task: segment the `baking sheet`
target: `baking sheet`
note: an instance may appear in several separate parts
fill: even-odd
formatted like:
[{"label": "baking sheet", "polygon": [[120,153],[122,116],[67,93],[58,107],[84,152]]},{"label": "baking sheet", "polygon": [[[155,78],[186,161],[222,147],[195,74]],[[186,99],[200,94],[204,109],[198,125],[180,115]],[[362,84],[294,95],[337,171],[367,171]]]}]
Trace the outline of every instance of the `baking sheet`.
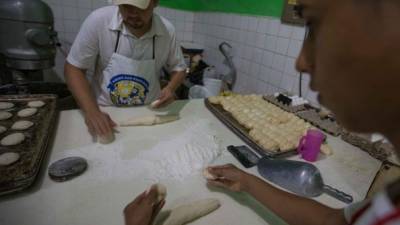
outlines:
[{"label": "baking sheet", "polygon": [[[47,151],[47,147],[49,142],[50,136],[53,134],[56,121],[57,112],[56,111],[57,95],[8,95],[4,96],[0,96],[0,102],[11,102],[15,104],[15,107],[7,110],[4,110],[13,113],[13,117],[4,121],[0,121],[0,125],[5,126],[8,130],[0,135],[0,140],[11,133],[22,132],[26,138],[21,144],[14,146],[0,146],[0,154],[8,152],[16,152],[20,154],[20,160],[13,164],[8,166],[0,166],[0,196],[20,191],[32,185],[35,180]],[[39,108],[37,113],[31,117],[21,118],[17,116],[17,112],[22,109],[28,108],[27,103],[30,101],[35,101],[40,100],[46,103],[43,107]],[[14,131],[10,129],[13,123],[19,120],[28,120],[33,122],[34,126],[24,131]]]},{"label": "baking sheet", "polygon": [[208,101],[206,98],[204,101],[207,108],[222,122],[233,132],[247,144],[258,153],[263,156],[274,158],[279,158],[288,157],[297,154],[297,152],[295,149],[293,150],[282,152],[278,152],[265,149],[257,144],[257,143],[253,141],[249,135],[249,130],[243,126],[228,112],[223,109],[221,105],[213,104]]},{"label": "baking sheet", "polygon": [[340,136],[342,132],[342,128],[338,125],[336,121],[329,118],[322,119],[319,115],[317,111],[317,109],[311,109],[304,111],[300,111],[294,114],[303,119],[322,130],[334,136]]}]

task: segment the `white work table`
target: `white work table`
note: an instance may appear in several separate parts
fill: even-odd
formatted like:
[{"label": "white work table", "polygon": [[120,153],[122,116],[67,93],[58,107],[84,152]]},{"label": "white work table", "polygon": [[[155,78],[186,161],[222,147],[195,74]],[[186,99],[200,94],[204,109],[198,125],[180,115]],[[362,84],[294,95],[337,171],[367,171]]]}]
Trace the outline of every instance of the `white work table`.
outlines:
[{"label": "white work table", "polygon": [[[140,172],[140,168],[135,168],[135,163],[129,163],[139,153],[156,145],[159,141],[171,139],[183,133],[188,125],[200,120],[209,122],[215,130],[225,149],[229,145],[244,145],[242,141],[206,109],[202,100],[192,100],[190,101],[177,101],[163,111],[175,113],[179,112],[181,119],[171,123],[149,127],[138,127],[120,128],[116,136],[116,141],[110,145],[101,145],[93,142],[88,132],[82,116],[78,110],[60,112],[59,119],[54,141],[48,152],[48,160],[40,172],[39,179],[32,188],[19,194],[4,197],[0,197],[0,225],[101,225],[111,225],[124,224],[122,212],[126,204],[131,201],[151,185],[152,181],[146,178],[146,173]],[[212,197],[221,200],[221,208],[209,215],[190,224],[218,225],[267,224],[273,225],[284,224],[280,219],[249,196],[242,193],[233,193],[219,189],[207,188],[205,180],[199,173],[184,180],[167,180],[163,181],[168,190],[166,208],[198,199]],[[366,153],[336,138],[329,136],[328,141],[335,153],[328,157],[322,156],[315,164],[320,170],[326,184],[330,185],[353,196],[355,201],[363,199],[366,194],[381,163],[371,157]],[[59,183],[50,180],[47,174],[48,164],[68,156],[81,156],[87,159],[89,166],[87,171],[82,175],[67,182]],[[122,108],[108,107],[103,110],[108,112],[115,121],[120,121],[134,116],[152,114],[156,113],[146,107],[132,108]],[[226,151],[212,164],[232,163],[243,169],[234,157]],[[346,205],[324,194],[315,200],[333,207],[342,207]],[[256,168],[245,170],[254,174],[258,174]],[[299,160],[299,156],[294,156],[290,159]]]}]

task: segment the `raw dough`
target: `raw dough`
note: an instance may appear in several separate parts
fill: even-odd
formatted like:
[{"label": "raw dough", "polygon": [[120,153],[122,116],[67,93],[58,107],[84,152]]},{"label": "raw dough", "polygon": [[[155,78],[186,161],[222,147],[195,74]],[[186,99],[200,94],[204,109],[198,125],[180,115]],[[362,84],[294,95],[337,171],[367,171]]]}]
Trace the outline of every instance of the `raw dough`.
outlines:
[{"label": "raw dough", "polygon": [[0,155],[0,166],[7,166],[12,164],[16,162],[20,159],[20,155],[18,153],[12,152],[8,152],[10,153],[5,153]]},{"label": "raw dough", "polygon": [[3,132],[7,131],[7,128],[3,126],[0,126],[0,134],[5,133]]},{"label": "raw dough", "polygon": [[217,178],[209,172],[208,168],[205,168],[203,171],[203,175],[206,179],[211,180],[216,180]]},{"label": "raw dough", "polygon": [[159,105],[160,101],[161,100],[156,100],[152,102],[150,106],[152,107],[150,108],[155,108]]},{"label": "raw dough", "polygon": [[120,123],[120,126],[124,127],[127,126],[149,126],[153,125],[166,123],[174,121],[179,119],[179,116],[177,115],[154,115],[150,116],[146,116],[138,117],[131,118],[127,120]]},{"label": "raw dough", "polygon": [[33,126],[34,124],[33,122],[24,120],[21,120],[16,122],[12,125],[11,129],[16,130],[26,130]]},{"label": "raw dough", "polygon": [[189,204],[183,205],[180,206],[172,210],[170,214],[167,218],[163,224],[164,225],[182,225],[188,223],[208,214],[220,207],[220,203],[219,200],[215,199],[203,199],[205,200],[200,200]]},{"label": "raw dough", "polygon": [[37,108],[28,108],[21,110],[18,112],[18,116],[21,117],[29,117],[35,114],[36,114],[37,110]]},{"label": "raw dough", "polygon": [[161,202],[163,200],[165,200],[167,194],[167,190],[165,186],[163,184],[159,183],[152,185],[149,189],[148,191],[150,191],[151,188],[156,188],[157,192],[157,204]]},{"label": "raw dough", "polygon": [[28,106],[34,108],[38,108],[43,107],[46,103],[42,101],[30,101],[28,104]]},{"label": "raw dough", "polygon": [[114,131],[113,133],[112,131],[109,135],[103,136],[99,136],[98,139],[99,143],[104,144],[108,144],[112,143],[115,139]]},{"label": "raw dough", "polygon": [[3,111],[0,111],[0,120],[6,120],[12,117],[13,115],[11,113]]},{"label": "raw dough", "polygon": [[21,143],[25,140],[25,135],[22,133],[13,133],[15,134],[11,134],[3,138],[0,143],[4,146],[10,146],[17,145]]},{"label": "raw dough", "polygon": [[15,106],[13,103],[7,102],[0,102],[0,110],[4,110],[12,108]]}]

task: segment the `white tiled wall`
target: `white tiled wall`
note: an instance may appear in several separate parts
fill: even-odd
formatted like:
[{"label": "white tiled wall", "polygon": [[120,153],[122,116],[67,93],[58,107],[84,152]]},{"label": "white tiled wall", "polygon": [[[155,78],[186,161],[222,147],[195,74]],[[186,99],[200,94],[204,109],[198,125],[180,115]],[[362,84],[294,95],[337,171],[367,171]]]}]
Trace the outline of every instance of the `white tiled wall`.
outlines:
[{"label": "white tiled wall", "polygon": [[[235,63],[238,69],[238,77],[236,91],[243,93],[250,93],[269,94],[279,91],[288,91],[297,95],[299,82],[298,75],[295,69],[295,59],[300,50],[304,36],[304,28],[282,24],[279,19],[266,17],[244,16],[234,14],[216,13],[196,13],[158,7],[157,12],[172,22],[176,29],[178,40],[188,42],[195,42],[205,47],[205,61],[212,65],[216,66],[220,73],[225,73],[227,68],[223,64],[223,58],[217,47],[223,41],[229,42],[233,46],[235,53]],[[83,21],[95,9],[108,5],[108,0],[45,0],[53,10],[55,17],[55,27],[58,32],[61,41],[67,49],[73,41]],[[303,91],[303,96],[313,102],[317,103],[314,93],[308,89],[309,76],[305,76],[302,81]],[[64,59],[63,54],[58,54],[55,71],[62,78]]]},{"label": "white tiled wall", "polygon": [[[235,63],[238,69],[238,81],[236,87],[236,91],[243,93],[256,93],[263,94],[267,93],[271,94],[278,91],[287,91],[298,95],[299,85],[299,75],[295,69],[295,62],[302,45],[305,29],[300,27],[282,24],[279,19],[266,17],[244,16],[232,14],[214,13],[196,13],[194,20],[193,41],[205,46],[205,61],[214,63],[220,73],[224,73],[227,69],[222,65],[223,57],[218,49],[218,45],[223,41],[229,42],[235,50]],[[309,79],[308,75],[305,75],[302,82],[302,95],[317,105],[316,96],[314,92],[310,91],[308,87]]]}]

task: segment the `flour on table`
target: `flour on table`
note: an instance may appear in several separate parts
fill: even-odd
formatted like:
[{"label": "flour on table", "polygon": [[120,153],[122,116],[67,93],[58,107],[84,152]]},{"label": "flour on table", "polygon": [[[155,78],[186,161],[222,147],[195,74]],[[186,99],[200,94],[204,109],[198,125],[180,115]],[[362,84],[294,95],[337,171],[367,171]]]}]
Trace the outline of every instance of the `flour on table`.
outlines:
[{"label": "flour on table", "polygon": [[150,150],[144,151],[139,154],[138,158],[152,162],[153,168],[149,171],[151,180],[157,181],[167,179],[171,179],[182,180],[193,175],[200,174],[203,168],[207,167],[211,163],[222,153],[222,148],[216,134],[208,120],[201,120],[187,127],[186,131],[182,134],[170,140],[161,142],[155,146]]}]

